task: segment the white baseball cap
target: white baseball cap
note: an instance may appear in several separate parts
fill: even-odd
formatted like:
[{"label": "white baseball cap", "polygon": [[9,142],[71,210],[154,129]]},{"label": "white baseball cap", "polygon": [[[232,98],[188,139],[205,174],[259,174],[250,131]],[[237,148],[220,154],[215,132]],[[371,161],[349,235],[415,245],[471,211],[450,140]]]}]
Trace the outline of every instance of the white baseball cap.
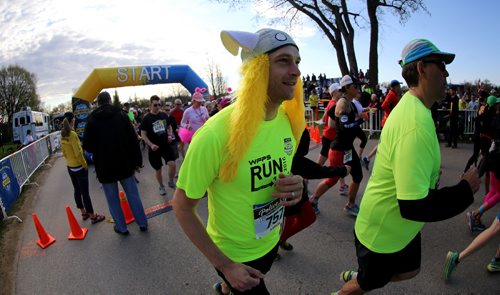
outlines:
[{"label": "white baseball cap", "polygon": [[341,87],[339,83],[334,83],[330,85],[328,90],[331,96],[335,91],[339,91],[341,88]]},{"label": "white baseball cap", "polygon": [[340,86],[343,87],[344,87],[351,84],[357,84],[357,85],[361,84],[359,80],[349,75],[344,75],[346,76],[343,76],[340,82]]},{"label": "white baseball cap", "polygon": [[298,48],[296,44],[289,34],[278,30],[266,28],[253,33],[238,31],[229,31],[225,30],[221,32],[221,40],[226,49],[232,54],[236,56],[241,48],[241,57],[243,61],[252,58],[256,56],[287,45],[291,45]]}]

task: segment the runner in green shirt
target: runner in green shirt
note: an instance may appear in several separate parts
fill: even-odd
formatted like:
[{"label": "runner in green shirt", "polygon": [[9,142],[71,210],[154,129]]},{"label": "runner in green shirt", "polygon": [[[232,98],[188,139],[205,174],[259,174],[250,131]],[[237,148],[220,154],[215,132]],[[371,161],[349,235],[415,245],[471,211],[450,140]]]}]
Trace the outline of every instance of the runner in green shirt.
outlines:
[{"label": "runner in green shirt", "polygon": [[439,100],[445,96],[447,71],[445,65],[452,62],[456,55],[440,51],[430,40],[416,39],[407,44],[403,50],[401,59],[402,75],[408,84],[409,90],[401,99],[387,120],[381,135],[376,161],[362,201],[355,225],[355,244],[358,261],[358,271],[345,271],[340,276],[346,283],[337,294],[360,294],[374,289],[381,288],[391,281],[407,280],[417,275],[420,269],[421,255],[421,243],[420,232],[425,222],[439,221],[450,218],[464,211],[473,201],[473,195],[479,188],[479,179],[476,167],[465,173],[458,184],[450,187],[438,188],[441,161],[440,150],[430,109],[434,102]]},{"label": "runner in green shirt", "polygon": [[[180,170],[173,206],[177,219],[188,237],[213,265],[225,283],[215,283],[214,288],[218,294],[269,294],[264,283],[264,275],[270,268],[277,253],[280,229],[284,214],[284,206],[293,205],[300,201],[303,187],[302,177],[291,175],[292,158],[305,126],[304,108],[299,67],[300,57],[297,46],[287,33],[271,29],[263,29],[255,33],[223,31],[221,37],[223,44],[233,55],[237,55],[241,46],[242,68],[242,79],[235,103],[221,111],[218,115],[211,118],[195,133],[189,149]],[[194,208],[208,190],[208,222],[206,230]]]}]

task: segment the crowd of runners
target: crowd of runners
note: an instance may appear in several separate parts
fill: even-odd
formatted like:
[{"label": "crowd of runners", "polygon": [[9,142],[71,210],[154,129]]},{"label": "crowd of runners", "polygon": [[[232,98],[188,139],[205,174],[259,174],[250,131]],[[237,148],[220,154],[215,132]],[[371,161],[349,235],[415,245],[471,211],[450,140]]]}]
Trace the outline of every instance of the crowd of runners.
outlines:
[{"label": "crowd of runners", "polygon": [[[339,82],[328,85],[327,90],[331,100],[325,110],[321,152],[317,161],[308,160],[309,134],[305,128],[303,88],[299,64],[301,60],[298,46],[287,33],[272,29],[262,29],[257,32],[223,31],[221,37],[223,45],[233,55],[240,54],[242,79],[233,102],[226,98],[219,100],[215,109],[210,111],[204,106],[203,89],[192,94],[191,106],[184,108],[182,101],[161,105],[161,99],[155,95],[151,97],[148,112],[140,114],[127,104],[123,110],[113,106],[108,92],[99,93],[98,108],[90,115],[83,143],[83,148],[93,154],[97,177],[102,184],[117,234],[129,235],[118,201],[117,181],[121,183],[131,200],[131,207],[141,231],[148,231],[148,226],[138,191],[135,170],[143,166],[138,143],[147,150],[149,162],[154,171],[160,196],[167,194],[161,166],[167,165],[167,186],[175,190],[173,205],[176,218],[187,236],[213,266],[221,279],[213,285],[215,294],[269,294],[264,279],[275,260],[279,258],[278,250],[292,251],[291,237],[314,223],[319,210],[319,201],[338,181],[340,193],[348,196],[343,211],[356,218],[353,225],[357,266],[338,274],[346,284],[331,294],[359,294],[382,287],[391,282],[411,279],[421,270],[421,229],[426,222],[437,222],[464,213],[471,233],[481,232],[463,252],[449,252],[445,260],[444,276],[447,280],[460,262],[500,233],[500,212],[489,228],[482,223],[481,216],[500,201],[500,99],[492,95],[479,100],[473,153],[456,185],[447,187],[439,187],[441,157],[432,108],[445,94],[448,74],[446,65],[454,61],[455,54],[440,51],[433,43],[424,39],[412,40],[403,48],[399,64],[409,90],[403,95],[399,80],[393,80],[390,85],[379,144],[366,157],[362,157],[367,138],[360,126],[365,119],[360,101],[362,81],[353,75],[345,75]],[[87,165],[72,128],[73,115],[67,113],[62,147],[75,189],[75,201],[83,217],[99,223],[105,216],[94,213],[88,192]],[[472,203],[484,174],[486,193],[483,204],[476,210],[463,213]],[[364,167],[368,172],[370,160],[376,155],[368,183],[360,202],[357,197]],[[208,197],[208,219],[206,228],[195,209],[200,199]],[[490,272],[500,272],[500,247],[487,267]],[[324,179],[314,188],[308,188],[308,179]],[[353,145],[357,137],[361,143],[358,148]],[[351,174],[349,185],[343,180]]]}]

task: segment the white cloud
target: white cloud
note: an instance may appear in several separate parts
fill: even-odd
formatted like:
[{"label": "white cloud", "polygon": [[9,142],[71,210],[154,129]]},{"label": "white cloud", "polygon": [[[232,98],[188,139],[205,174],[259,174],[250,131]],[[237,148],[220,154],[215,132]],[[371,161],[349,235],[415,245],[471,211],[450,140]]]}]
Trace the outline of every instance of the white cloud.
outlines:
[{"label": "white cloud", "polygon": [[[0,67],[15,64],[20,65],[38,77],[38,92],[46,103],[69,101],[73,92],[84,80],[94,68],[133,65],[162,65],[187,64],[204,79],[208,59],[214,59],[228,78],[230,87],[236,88],[239,78],[240,59],[229,54],[221,44],[219,36],[221,30],[227,29],[254,32],[261,28],[270,26],[267,21],[281,15],[268,8],[269,4],[253,5],[237,10],[206,0],[151,0],[140,2],[133,0],[42,0],[0,1]],[[301,67],[304,74],[324,72],[331,77],[339,74],[335,52],[326,38],[321,38],[315,25],[307,19],[302,19],[302,24],[289,30],[283,26],[271,25],[275,28],[289,31],[301,49],[302,60]],[[389,48],[400,48],[400,31],[386,30],[383,35],[384,49],[379,52],[381,81],[390,80],[399,73],[386,72],[395,67],[394,55]],[[470,67],[463,66],[462,76],[472,79],[481,74],[498,83],[498,76],[492,72],[493,66],[488,66],[492,61],[478,61]],[[156,93],[168,93],[168,85],[154,87],[138,87],[118,89],[120,97],[149,96]],[[368,31],[358,31],[356,49],[361,68],[366,69]],[[421,32],[421,24],[415,14],[414,26]],[[410,22],[403,31],[411,38]],[[258,11],[263,17],[257,22],[254,17]],[[474,41],[461,44],[473,47]],[[430,24],[433,18],[428,17],[424,20]],[[456,61],[457,66],[466,59]],[[480,54],[480,59],[489,54]],[[440,15],[434,19],[439,22]]]},{"label": "white cloud", "polygon": [[[73,92],[84,80],[93,68],[132,65],[179,64],[188,64],[203,77],[208,59],[213,58],[224,70],[234,75],[234,68],[240,61],[236,58],[229,58],[219,41],[219,33],[222,28],[213,24],[213,20],[220,16],[213,15],[209,9],[200,9],[200,5],[210,5],[205,1],[171,1],[151,0],[146,3],[128,0],[124,1],[64,1],[60,0],[42,1],[19,0],[9,6],[3,5],[0,15],[0,40],[0,66],[17,64],[36,74],[38,81],[38,92],[44,102],[50,103],[54,101],[60,102],[64,97],[69,100]],[[134,96],[138,93],[147,98],[153,93],[145,87],[133,87],[134,94],[127,88],[119,89],[126,97]]]}]

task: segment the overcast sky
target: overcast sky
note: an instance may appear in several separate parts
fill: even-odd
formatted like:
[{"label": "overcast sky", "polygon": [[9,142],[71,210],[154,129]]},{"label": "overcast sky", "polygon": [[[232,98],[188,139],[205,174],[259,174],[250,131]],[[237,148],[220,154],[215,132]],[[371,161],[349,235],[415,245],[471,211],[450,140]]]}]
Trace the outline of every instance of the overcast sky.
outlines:
[{"label": "overcast sky", "polygon": [[[265,7],[250,6],[234,12],[226,6],[203,0],[151,0],[145,1],[119,0],[88,0],[82,1],[46,0],[0,0],[0,67],[17,64],[38,76],[37,90],[43,102],[48,106],[70,101],[72,95],[94,68],[139,65],[164,65],[187,64],[204,79],[209,58],[220,65],[232,88],[237,88],[240,59],[229,54],[221,44],[219,34],[223,29],[249,31],[253,32],[268,25],[265,20],[255,21],[256,11],[265,11]],[[428,1],[427,5],[430,15],[420,11],[413,15],[405,25],[399,24],[397,17],[387,11],[381,17],[381,24],[379,52],[379,80],[383,82],[401,78],[400,69],[396,62],[400,57],[401,50],[411,39],[423,37],[430,39],[442,50],[458,54],[455,61],[449,68],[450,74],[449,82],[457,83],[486,78],[500,86],[500,64],[498,56],[498,33],[500,26],[497,15],[500,7],[499,1],[491,0],[478,1],[452,0]],[[292,34],[299,45],[302,58],[301,68],[302,74],[325,73],[329,77],[340,77],[334,50],[327,40],[319,33],[314,25],[306,21],[301,27],[293,29]],[[368,63],[369,25],[362,19],[356,35],[356,50],[359,68],[366,70]],[[124,101],[134,96],[149,97],[154,94],[167,95],[171,86],[158,86],[117,88],[120,98]],[[357,10],[366,15],[364,7],[355,0],[348,5],[358,5]]]}]

